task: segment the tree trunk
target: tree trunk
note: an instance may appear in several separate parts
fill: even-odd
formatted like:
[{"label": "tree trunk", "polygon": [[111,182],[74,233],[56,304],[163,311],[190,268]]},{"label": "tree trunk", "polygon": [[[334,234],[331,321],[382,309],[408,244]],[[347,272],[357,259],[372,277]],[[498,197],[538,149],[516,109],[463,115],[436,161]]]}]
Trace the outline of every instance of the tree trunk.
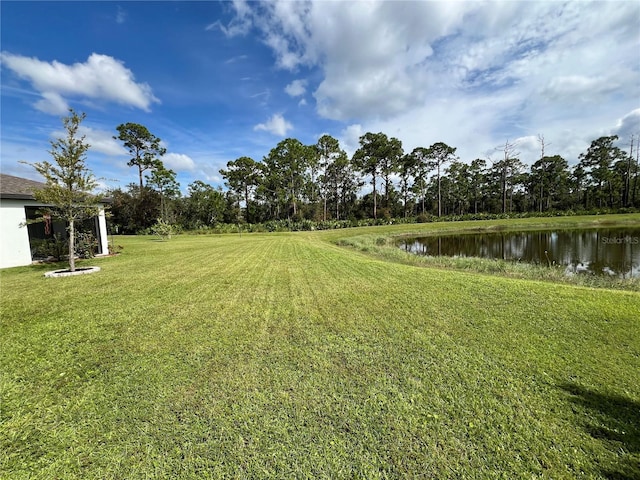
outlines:
[{"label": "tree trunk", "polygon": [[323,200],[323,221],[326,222],[327,220],[327,196],[325,193]]},{"label": "tree trunk", "polygon": [[388,208],[389,208],[389,179],[388,175],[385,175],[385,207]]},{"label": "tree trunk", "polygon": [[507,194],[506,181],[506,171],[505,169],[502,173],[501,177],[502,199],[502,213],[506,213]]},{"label": "tree trunk", "polygon": [[513,185],[510,185],[509,194],[509,213],[512,213],[513,209]]},{"label": "tree trunk", "polygon": [[292,203],[293,213],[294,219],[297,219],[297,201],[295,187],[295,182],[293,172],[291,174],[291,187]]},{"label": "tree trunk", "polygon": [[374,202],[373,213],[374,219],[377,219],[377,199],[376,184],[376,180],[377,180],[375,175],[373,175],[373,182],[372,180],[373,186],[373,198]]},{"label": "tree trunk", "polygon": [[616,203],[613,186],[611,180],[608,182],[609,192],[610,208],[614,208],[615,203]]},{"label": "tree trunk", "polygon": [[539,211],[542,212],[543,212],[544,196],[544,184],[542,180],[540,190],[540,194]]},{"label": "tree trunk", "polygon": [[140,190],[139,195],[142,196],[143,184],[143,171],[142,166],[138,165],[139,169],[139,178]]},{"label": "tree trunk", "polygon": [[247,223],[251,223],[250,220],[249,215],[250,217],[249,210],[249,196],[248,185],[245,183],[244,187],[245,205],[246,212],[245,219]]},{"label": "tree trunk", "polygon": [[633,184],[631,195],[631,202],[632,206],[636,206],[636,197],[638,189],[638,177],[640,170],[640,165],[639,165],[637,160],[636,159],[635,172]]},{"label": "tree trunk", "polygon": [[407,205],[408,201],[407,188],[405,184],[404,191],[404,197],[403,201],[404,207],[404,217],[406,220],[407,216]]},{"label": "tree trunk", "polygon": [[631,156],[629,156],[627,167],[625,174],[624,190],[623,197],[623,207],[629,207],[631,179]]},{"label": "tree trunk", "polygon": [[630,207],[630,199],[631,177],[631,169],[633,158],[633,153],[634,139],[633,134],[631,138],[630,150],[628,158],[625,179],[623,201],[623,207]]},{"label": "tree trunk", "polygon": [[441,188],[440,167],[440,163],[438,163],[437,177],[438,187],[438,217],[441,217]]},{"label": "tree trunk", "polygon": [[75,272],[75,237],[74,222],[72,219],[69,224],[69,269],[71,272]]}]

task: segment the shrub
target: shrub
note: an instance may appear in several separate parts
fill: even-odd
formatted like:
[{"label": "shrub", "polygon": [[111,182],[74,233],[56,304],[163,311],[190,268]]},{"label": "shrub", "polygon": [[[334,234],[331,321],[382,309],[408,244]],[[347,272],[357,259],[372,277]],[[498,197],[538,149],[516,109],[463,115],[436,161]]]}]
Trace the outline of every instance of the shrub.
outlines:
[{"label": "shrub", "polygon": [[159,218],[156,223],[150,228],[151,234],[159,236],[162,240],[170,239],[172,235],[178,233],[175,225],[169,223]]},{"label": "shrub", "polygon": [[[562,211],[531,212],[491,213],[469,213],[436,217],[429,213],[419,214],[417,216],[392,218],[388,216],[388,210],[380,209],[381,216],[377,219],[369,218],[350,218],[346,220],[340,220],[330,219],[326,221],[316,221],[309,219],[274,219],[255,224],[234,224],[219,223],[211,227],[204,226],[195,230],[190,230],[190,233],[218,234],[223,233],[311,231],[382,225],[405,224],[437,222],[454,222],[474,220],[484,220],[517,219],[535,217],[549,217],[614,213],[619,211],[592,210],[588,211],[574,211],[570,210]],[[151,234],[155,233],[151,228],[142,233]],[[635,209],[626,209],[631,212]]]},{"label": "shrub", "polygon": [[86,232],[79,232],[76,237],[75,248],[75,253],[77,257],[85,259],[93,258],[97,250],[98,243],[96,239],[92,233]]},{"label": "shrub", "polygon": [[67,239],[63,238],[61,234],[57,233],[51,238],[40,241],[35,245],[34,252],[34,257],[47,259],[51,258],[56,261],[61,261],[67,256],[69,247]]}]

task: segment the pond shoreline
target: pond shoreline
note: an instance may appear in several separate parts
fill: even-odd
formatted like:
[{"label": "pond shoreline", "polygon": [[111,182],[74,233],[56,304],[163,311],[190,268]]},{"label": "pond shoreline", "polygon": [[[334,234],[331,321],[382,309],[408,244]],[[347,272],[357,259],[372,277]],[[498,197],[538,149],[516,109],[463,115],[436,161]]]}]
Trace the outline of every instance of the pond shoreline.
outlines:
[{"label": "pond shoreline", "polygon": [[640,216],[636,214],[629,215],[609,215],[602,217],[575,217],[569,222],[566,218],[558,219],[542,219],[512,220],[468,222],[447,225],[439,224],[437,228],[424,227],[418,228],[379,227],[360,229],[357,235],[335,239],[335,244],[355,249],[380,259],[413,266],[470,272],[513,278],[543,281],[597,288],[635,291],[640,291],[640,278],[623,279],[592,275],[578,275],[566,276],[564,266],[535,265],[511,261],[486,259],[474,257],[420,257],[414,254],[405,252],[396,246],[397,242],[403,238],[488,233],[504,233],[516,231],[540,231],[640,227]]},{"label": "pond shoreline", "polygon": [[494,259],[546,266],[557,265],[565,266],[565,275],[578,274],[590,274],[623,277],[640,277],[640,248],[633,247],[640,244],[640,227],[613,227],[607,226],[595,228],[554,229],[518,231],[488,231],[472,234],[459,234],[404,236],[396,242],[398,248],[418,256],[437,256]]}]

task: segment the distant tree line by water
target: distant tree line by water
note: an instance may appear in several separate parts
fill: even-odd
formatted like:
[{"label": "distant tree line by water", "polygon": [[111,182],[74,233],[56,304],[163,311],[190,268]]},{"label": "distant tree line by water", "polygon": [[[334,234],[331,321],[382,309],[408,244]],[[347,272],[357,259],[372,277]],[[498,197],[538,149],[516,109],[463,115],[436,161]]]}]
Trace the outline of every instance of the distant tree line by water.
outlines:
[{"label": "distant tree line by water", "polygon": [[186,195],[182,196],[175,172],[165,167],[161,159],[165,152],[157,138],[141,125],[124,123],[117,128],[120,139],[131,154],[130,166],[138,168],[139,182],[108,192],[111,199],[111,224],[118,233],[136,233],[149,230],[158,220],[186,230],[213,229],[221,225],[292,224],[297,222],[329,228],[337,222],[363,223],[393,219],[400,221],[425,221],[454,216],[474,218],[491,215],[544,214],[598,210],[625,211],[640,208],[639,155],[640,138],[632,135],[628,150],[617,147],[618,136],[604,136],[592,141],[587,151],[581,154],[572,168],[562,156],[546,154],[544,136],[539,136],[540,158],[528,167],[520,160],[516,144],[508,142],[498,148],[499,160],[477,158],[469,162],[463,161],[456,155],[456,148],[441,142],[404,152],[401,141],[382,133],[367,133],[359,138],[359,147],[350,159],[335,138],[324,134],[314,145],[305,145],[293,137],[282,140],[260,161],[244,156],[230,162],[220,171],[227,189],[216,188],[198,179],[188,186]]}]

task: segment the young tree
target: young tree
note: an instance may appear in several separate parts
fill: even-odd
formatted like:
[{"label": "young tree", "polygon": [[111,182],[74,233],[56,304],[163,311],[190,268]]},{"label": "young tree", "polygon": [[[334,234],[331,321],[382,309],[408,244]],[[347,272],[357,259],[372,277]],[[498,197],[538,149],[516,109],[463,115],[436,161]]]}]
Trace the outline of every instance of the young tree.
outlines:
[{"label": "young tree", "polygon": [[139,171],[139,178],[140,190],[142,193],[143,187],[143,172],[147,170],[154,170],[163,166],[158,157],[162,156],[166,153],[166,149],[160,145],[161,139],[151,134],[147,128],[141,125],[133,123],[124,123],[115,128],[120,132],[117,137],[112,138],[121,140],[132,156],[127,166],[137,166]]},{"label": "young tree", "polygon": [[98,199],[92,192],[97,186],[97,180],[85,164],[86,153],[91,146],[84,142],[84,136],[78,138],[79,127],[87,114],[78,115],[74,110],[70,109],[70,114],[62,119],[63,124],[66,131],[66,137],[51,141],[51,148],[49,152],[53,158],[54,164],[46,161],[29,164],[40,174],[44,177],[46,186],[34,192],[34,196],[36,200],[50,206],[42,210],[44,214],[67,222],[69,238],[69,268],[70,272],[75,272],[75,231],[76,223],[92,217],[99,213]]}]

